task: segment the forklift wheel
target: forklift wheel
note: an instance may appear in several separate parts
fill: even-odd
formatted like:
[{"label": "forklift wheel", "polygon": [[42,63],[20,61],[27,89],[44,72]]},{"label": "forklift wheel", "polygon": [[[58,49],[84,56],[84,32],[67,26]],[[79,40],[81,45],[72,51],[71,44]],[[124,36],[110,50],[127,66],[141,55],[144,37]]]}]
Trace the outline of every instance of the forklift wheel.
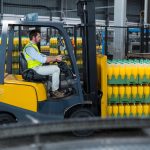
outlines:
[{"label": "forklift wheel", "polygon": [[16,121],[16,120],[11,114],[5,113],[0,113],[0,125],[4,124],[15,123]]},{"label": "forklift wheel", "polygon": [[[95,116],[94,113],[90,110],[86,108],[81,108],[79,109],[78,109],[71,114],[70,117],[71,118],[83,118],[94,117]],[[94,132],[94,130],[76,130],[71,132],[76,136],[80,136],[81,137],[82,136],[83,137],[92,135]]]}]

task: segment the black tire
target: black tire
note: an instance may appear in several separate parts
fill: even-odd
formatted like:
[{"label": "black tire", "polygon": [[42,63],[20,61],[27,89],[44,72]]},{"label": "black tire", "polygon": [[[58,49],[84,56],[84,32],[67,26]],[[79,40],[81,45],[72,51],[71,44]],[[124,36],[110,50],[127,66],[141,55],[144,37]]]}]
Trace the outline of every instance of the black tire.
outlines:
[{"label": "black tire", "polygon": [[[95,116],[93,112],[90,110],[86,108],[81,108],[79,109],[78,109],[71,114],[70,117],[71,118],[83,118],[94,117]],[[79,136],[82,137],[80,136],[84,137],[92,135],[94,132],[94,130],[76,130],[71,132],[76,136]]]},{"label": "black tire", "polygon": [[0,113],[0,125],[5,124],[15,123],[16,122],[16,118],[14,118],[11,114],[5,113]]}]

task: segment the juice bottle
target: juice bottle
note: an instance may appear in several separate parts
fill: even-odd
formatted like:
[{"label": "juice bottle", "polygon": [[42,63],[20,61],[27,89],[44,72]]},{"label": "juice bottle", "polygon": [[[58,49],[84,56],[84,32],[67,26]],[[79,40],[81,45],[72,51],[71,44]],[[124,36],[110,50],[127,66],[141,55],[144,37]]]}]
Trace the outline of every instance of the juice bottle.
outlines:
[{"label": "juice bottle", "polygon": [[139,97],[142,98],[143,96],[143,86],[139,85],[137,87]]},{"label": "juice bottle", "polygon": [[131,108],[131,113],[133,117],[134,115],[134,118],[137,114],[137,109],[135,104],[133,104],[129,107]]},{"label": "juice bottle", "polygon": [[117,105],[113,105],[112,108],[114,117],[117,117],[118,115],[118,106]]},{"label": "juice bottle", "polygon": [[149,114],[149,110],[150,112],[148,104],[143,104],[143,112],[144,116],[148,116]]},{"label": "juice bottle", "polygon": [[131,90],[133,98],[136,98],[137,94],[137,86],[133,85],[131,88]]},{"label": "juice bottle", "polygon": [[138,104],[136,105],[137,109],[137,114],[138,116],[142,116],[143,110],[143,108],[141,104]]},{"label": "juice bottle", "polygon": [[124,79],[125,77],[125,65],[120,65],[119,69],[119,73],[121,77],[121,79]]},{"label": "juice bottle", "polygon": [[120,98],[123,98],[125,94],[125,87],[123,86],[119,86],[119,92]]},{"label": "juice bottle", "polygon": [[113,89],[113,94],[115,98],[118,98],[118,93],[119,93],[118,89],[118,85],[117,87],[116,85],[111,88],[113,88],[112,91]]},{"label": "juice bottle", "polygon": [[117,65],[114,65],[113,72],[114,77],[115,75],[115,79],[118,79],[119,73],[119,64],[115,64]]},{"label": "juice bottle", "polygon": [[150,93],[150,89],[148,85],[146,85],[143,87],[143,91],[145,98],[148,98]]},{"label": "juice bottle", "polygon": [[130,79],[131,75],[131,68],[130,64],[126,64],[125,69],[125,73],[127,77],[128,81]]},{"label": "juice bottle", "polygon": [[127,97],[127,98],[131,98],[131,86],[125,86],[125,93]]},{"label": "juice bottle", "polygon": [[150,65],[149,64],[145,64],[145,66],[144,71],[147,79],[150,79]]},{"label": "juice bottle", "polygon": [[108,79],[111,80],[113,73],[113,64],[108,64]]},{"label": "juice bottle", "polygon": [[108,86],[107,89],[108,98],[109,100],[112,96],[112,86]]},{"label": "juice bottle", "polygon": [[128,104],[124,106],[125,112],[125,116],[128,117],[129,117],[131,112],[130,108],[130,104],[129,106]]},{"label": "juice bottle", "polygon": [[138,74],[138,69],[137,64],[132,64],[131,67],[131,74],[133,75],[134,79],[136,79]]},{"label": "juice bottle", "polygon": [[122,117],[124,116],[125,108],[124,110],[124,105],[120,104],[118,107],[118,111],[121,118]]},{"label": "juice bottle", "polygon": [[138,72],[140,79],[143,79],[144,73],[144,65],[143,64],[139,64],[138,68]]}]

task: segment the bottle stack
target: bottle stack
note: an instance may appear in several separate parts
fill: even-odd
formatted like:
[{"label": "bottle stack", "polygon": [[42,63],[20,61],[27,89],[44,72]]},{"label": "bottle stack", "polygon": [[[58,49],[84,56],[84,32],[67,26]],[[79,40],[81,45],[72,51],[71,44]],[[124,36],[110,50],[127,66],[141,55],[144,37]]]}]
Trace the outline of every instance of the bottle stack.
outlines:
[{"label": "bottle stack", "polygon": [[118,60],[108,61],[108,87],[107,91],[108,93],[108,116],[121,117],[128,117],[132,116],[136,117],[137,116],[141,117],[142,116],[146,116],[144,117],[150,116],[150,60],[144,60],[140,59],[142,60]]}]

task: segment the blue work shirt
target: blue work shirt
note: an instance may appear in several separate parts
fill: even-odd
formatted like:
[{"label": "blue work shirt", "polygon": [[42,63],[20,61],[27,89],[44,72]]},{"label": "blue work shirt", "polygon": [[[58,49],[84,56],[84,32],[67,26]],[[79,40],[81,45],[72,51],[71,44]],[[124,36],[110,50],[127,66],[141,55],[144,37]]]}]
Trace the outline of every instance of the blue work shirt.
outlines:
[{"label": "blue work shirt", "polygon": [[46,63],[47,57],[47,56],[41,53],[39,53],[32,47],[27,47],[26,50],[25,50],[28,55],[34,59],[42,63]]}]

